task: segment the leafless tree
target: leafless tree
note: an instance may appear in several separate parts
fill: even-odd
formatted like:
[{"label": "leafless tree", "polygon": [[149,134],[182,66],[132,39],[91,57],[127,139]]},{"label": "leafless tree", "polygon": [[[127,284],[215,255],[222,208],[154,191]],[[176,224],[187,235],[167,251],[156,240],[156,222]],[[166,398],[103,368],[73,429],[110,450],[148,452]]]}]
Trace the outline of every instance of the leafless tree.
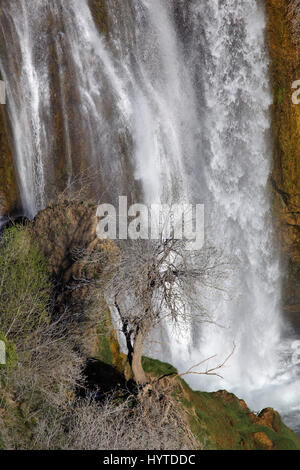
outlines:
[{"label": "leafless tree", "polygon": [[210,289],[221,289],[228,267],[221,254],[215,248],[207,248],[197,251],[188,251],[186,240],[178,240],[171,237],[160,241],[146,240],[132,240],[122,243],[120,247],[120,257],[116,258],[117,264],[114,269],[112,278],[106,287],[108,301],[118,314],[128,350],[128,360],[131,367],[135,381],[139,384],[145,384],[147,380],[142,364],[142,357],[145,341],[152,329],[165,319],[175,324],[202,321],[212,321],[201,302],[200,289],[204,287]]}]

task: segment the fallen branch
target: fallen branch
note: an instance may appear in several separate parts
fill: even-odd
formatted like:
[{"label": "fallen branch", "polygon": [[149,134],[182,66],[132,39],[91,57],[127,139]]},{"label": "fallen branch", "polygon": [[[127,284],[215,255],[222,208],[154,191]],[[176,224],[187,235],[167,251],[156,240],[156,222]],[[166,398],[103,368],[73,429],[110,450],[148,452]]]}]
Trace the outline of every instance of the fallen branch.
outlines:
[{"label": "fallen branch", "polygon": [[219,374],[216,371],[224,367],[229,360],[233,355],[236,348],[236,347],[235,343],[231,352],[222,363],[217,366],[210,369],[206,369],[205,371],[196,371],[192,370],[200,366],[206,362],[216,357],[216,355],[210,357],[194,365],[187,370],[187,371],[180,374],[177,374],[174,378],[178,377],[182,377],[188,375],[204,375],[217,376],[223,379],[223,377]]}]

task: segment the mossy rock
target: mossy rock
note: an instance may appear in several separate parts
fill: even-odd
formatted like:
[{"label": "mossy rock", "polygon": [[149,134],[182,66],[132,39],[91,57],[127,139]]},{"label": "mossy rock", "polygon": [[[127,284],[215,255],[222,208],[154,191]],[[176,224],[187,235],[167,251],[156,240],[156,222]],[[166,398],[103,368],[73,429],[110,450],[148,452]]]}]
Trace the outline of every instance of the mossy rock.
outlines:
[{"label": "mossy rock", "polygon": [[[196,391],[192,390],[186,382],[179,377],[175,378],[178,385],[176,396],[178,406],[182,406],[186,413],[192,432],[199,443],[199,449],[218,450],[300,450],[300,438],[282,422],[279,414],[271,408],[265,409],[258,416],[251,411],[244,401],[239,399],[233,394],[223,391],[212,393]],[[177,370],[169,364],[149,358],[143,358],[143,366],[146,372],[154,377],[171,376],[176,376]]]},{"label": "mossy rock", "polygon": [[105,312],[103,313],[104,321],[98,327],[97,333],[98,337],[97,347],[97,351],[96,355],[97,359],[107,364],[112,366],[117,369],[121,373],[125,373],[125,371],[127,360],[127,356],[128,355],[121,353],[119,343],[115,329],[112,322],[111,314],[107,306]]},{"label": "mossy rock", "polygon": [[167,363],[162,362],[158,360],[146,357],[143,357],[142,361],[142,365],[144,369],[145,372],[156,377],[165,376],[176,374],[178,373],[177,369],[175,368],[171,365]]}]

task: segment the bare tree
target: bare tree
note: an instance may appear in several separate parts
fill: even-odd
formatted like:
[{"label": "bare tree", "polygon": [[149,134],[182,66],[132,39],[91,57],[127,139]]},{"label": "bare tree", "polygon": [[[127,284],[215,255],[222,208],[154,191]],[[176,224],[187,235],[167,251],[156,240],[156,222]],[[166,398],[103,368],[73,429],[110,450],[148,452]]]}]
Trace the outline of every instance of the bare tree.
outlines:
[{"label": "bare tree", "polygon": [[202,321],[212,321],[201,303],[201,297],[199,290],[204,287],[211,289],[220,289],[227,270],[227,265],[216,249],[208,248],[197,251],[188,251],[186,240],[179,240],[172,237],[160,241],[146,240],[125,241],[120,247],[120,256],[117,260],[118,264],[114,270],[114,274],[108,284],[106,289],[108,301],[118,314],[128,350],[128,360],[131,367],[135,381],[139,384],[145,384],[147,380],[142,364],[142,358],[145,341],[151,330],[165,319],[175,324]]}]

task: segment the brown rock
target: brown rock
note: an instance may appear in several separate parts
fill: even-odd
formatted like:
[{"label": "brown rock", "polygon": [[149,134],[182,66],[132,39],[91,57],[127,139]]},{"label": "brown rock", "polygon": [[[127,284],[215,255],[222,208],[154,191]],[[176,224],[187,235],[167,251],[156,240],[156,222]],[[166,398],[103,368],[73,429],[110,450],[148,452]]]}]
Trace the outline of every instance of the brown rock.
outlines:
[{"label": "brown rock", "polygon": [[47,262],[54,286],[53,296],[57,310],[61,313],[67,311],[71,319],[78,322],[78,345],[82,353],[89,355],[94,355],[97,345],[97,332],[98,316],[107,309],[104,299],[97,296],[97,308],[95,304],[97,291],[93,281],[100,276],[103,270],[103,264],[99,263],[92,264],[87,262],[88,256],[97,246],[107,255],[104,259],[111,258],[109,253],[112,249],[109,241],[100,241],[97,237],[96,231],[97,225],[96,206],[88,201],[79,202],[66,200],[52,205],[39,213],[33,221],[31,232],[33,238],[37,243]]},{"label": "brown rock", "polygon": [[253,421],[255,424],[263,426],[268,427],[276,432],[280,432],[280,427],[279,423],[281,420],[279,413],[277,412],[272,408],[266,408],[259,413],[259,415],[254,417]]},{"label": "brown rock", "polygon": [[258,433],[254,433],[254,439],[257,444],[262,447],[266,449],[271,450],[273,447],[273,443],[269,438],[264,432],[256,432]]},{"label": "brown rock", "polygon": [[230,393],[225,390],[221,390],[219,391],[214,393],[214,395],[220,398],[225,402],[229,404],[233,404],[231,403],[236,402],[241,406],[242,409],[250,412],[250,411],[247,405],[244,400],[237,398],[234,394]]},{"label": "brown rock", "polygon": [[[299,35],[300,27],[299,4],[298,0],[266,0],[267,20],[267,41],[270,58],[270,74],[273,93],[273,103],[271,108],[272,118],[272,132],[274,141],[273,148],[273,165],[271,183],[273,194],[273,209],[275,232],[282,254],[282,259],[285,265],[287,275],[283,287],[283,302],[288,305],[300,303],[300,274],[299,270],[300,256],[300,194],[299,190],[300,172],[300,105],[295,105],[292,101],[292,83],[300,78],[300,46]],[[293,318],[300,314],[295,312]]]},{"label": "brown rock", "polygon": [[71,279],[75,263],[74,256],[74,250],[80,248],[88,251],[92,250],[99,241],[96,234],[97,221],[96,212],[96,206],[88,202],[74,202],[66,200],[62,203],[52,205],[39,213],[34,220],[32,230],[33,235],[45,257],[47,261],[52,274],[60,278],[62,281],[67,282]]}]

